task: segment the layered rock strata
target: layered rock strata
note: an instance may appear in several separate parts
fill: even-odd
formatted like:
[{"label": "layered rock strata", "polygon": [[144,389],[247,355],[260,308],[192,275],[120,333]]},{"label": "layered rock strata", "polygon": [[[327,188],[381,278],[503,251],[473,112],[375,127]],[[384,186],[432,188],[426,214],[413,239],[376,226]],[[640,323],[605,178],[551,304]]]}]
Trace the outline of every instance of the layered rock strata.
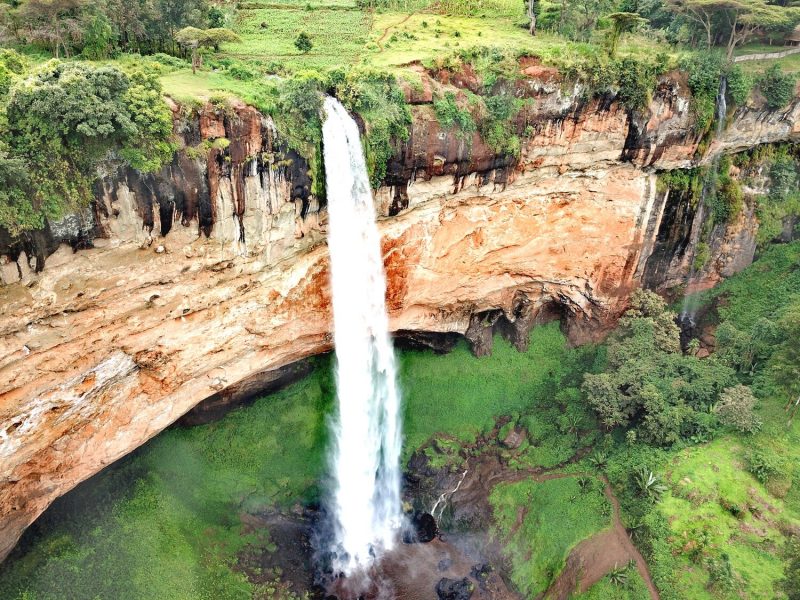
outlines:
[{"label": "layered rock strata", "polygon": [[[102,179],[92,210],[22,240],[1,239],[0,336],[0,558],[8,553],[26,527],[57,497],[158,433],[204,400],[209,411],[292,374],[291,364],[332,348],[325,210],[313,196],[307,162],[281,145],[270,119],[242,104],[222,113],[210,107],[187,119],[176,105],[176,130],[184,146],[171,165],[152,177],[125,170]],[[545,71],[522,82],[515,94],[536,100],[524,116],[524,140],[520,159],[495,155],[478,137],[467,139],[439,127],[424,91],[451,84],[430,78],[414,100],[412,134],[391,162],[385,185],[376,193],[387,276],[391,328],[404,333],[408,343],[446,346],[463,333],[477,354],[490,352],[492,333],[498,329],[523,348],[534,323],[560,316],[573,342],[599,337],[625,308],[629,292],[644,281],[655,287],[685,275],[685,266],[675,254],[687,236],[670,232],[679,218],[690,231],[695,219],[666,192],[657,190],[655,170],[689,166],[698,159],[689,95],[680,77],[665,77],[645,114],[631,114],[610,97],[582,101],[579,87],[565,92],[556,74]],[[740,109],[712,151],[735,150],[751,143],[796,139],[798,104],[779,114]],[[733,233],[720,232],[717,256],[742,256],[755,227],[743,226]],[[724,261],[708,277],[725,276],[748,261]]]}]

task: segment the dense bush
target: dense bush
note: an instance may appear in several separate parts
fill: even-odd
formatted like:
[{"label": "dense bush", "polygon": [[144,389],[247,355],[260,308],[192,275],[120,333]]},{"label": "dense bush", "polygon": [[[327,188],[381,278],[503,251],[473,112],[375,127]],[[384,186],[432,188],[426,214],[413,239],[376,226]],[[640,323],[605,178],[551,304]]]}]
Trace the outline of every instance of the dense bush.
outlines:
[{"label": "dense bush", "polygon": [[721,423],[732,428],[745,433],[753,433],[759,430],[761,426],[761,422],[755,414],[753,410],[757,401],[749,387],[741,385],[737,385],[723,391],[715,408],[715,412]]},{"label": "dense bush", "polygon": [[757,83],[760,90],[764,96],[768,107],[772,109],[779,109],[785,107],[794,96],[796,77],[792,74],[783,72],[778,64],[774,64],[767,72],[758,79]]},{"label": "dense bush", "polygon": [[715,102],[718,94],[724,63],[722,55],[712,52],[701,52],[692,54],[682,59],[679,66],[687,74],[689,87],[692,93],[692,107],[695,114],[697,131],[705,131],[710,127],[715,115]]},{"label": "dense bush", "polygon": [[450,129],[456,128],[460,134],[467,136],[475,132],[477,128],[474,120],[468,108],[464,108],[458,104],[456,96],[453,92],[446,92],[443,97],[437,99],[434,103],[434,109],[437,119],[444,129]]},{"label": "dense bush", "polygon": [[742,68],[738,65],[734,65],[728,69],[727,76],[727,91],[730,98],[736,105],[743,105],[747,100],[753,86],[753,81],[750,75],[744,72]]},{"label": "dense bush", "polygon": [[393,142],[408,140],[411,115],[403,93],[392,75],[369,70],[353,69],[338,69],[328,73],[328,86],[349,110],[358,113],[364,120],[366,127],[364,142],[365,156],[372,185],[376,189],[385,178],[388,163],[394,152]]},{"label": "dense bush", "polygon": [[589,402],[607,428],[624,427],[635,433],[635,438],[656,445],[663,445],[706,440],[713,434],[716,424],[708,409],[717,401],[720,391],[734,383],[733,370],[713,359],[700,360],[681,354],[678,328],[675,324],[675,315],[668,311],[662,299],[652,293],[639,291],[633,296],[631,308],[620,321],[620,326],[610,339],[608,346],[608,366],[605,373],[585,375],[583,389]]},{"label": "dense bush", "polygon": [[115,68],[51,61],[10,88],[6,108],[7,121],[0,133],[0,139],[5,146],[3,178],[7,185],[0,210],[0,224],[14,234],[42,227],[45,219],[60,219],[66,212],[88,204],[98,164],[114,153],[135,168],[145,171],[157,169],[171,158],[174,148],[170,140],[172,129],[171,112],[161,97],[161,89],[156,77],[139,71],[130,76]]}]

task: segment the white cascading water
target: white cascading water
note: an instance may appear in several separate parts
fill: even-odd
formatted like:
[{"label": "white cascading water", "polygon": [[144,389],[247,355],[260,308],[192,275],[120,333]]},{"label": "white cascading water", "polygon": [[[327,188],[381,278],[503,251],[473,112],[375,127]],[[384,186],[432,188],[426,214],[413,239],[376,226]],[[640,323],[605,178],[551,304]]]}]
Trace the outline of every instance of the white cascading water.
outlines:
[{"label": "white cascading water", "polygon": [[332,465],[334,478],[332,505],[335,519],[333,549],[336,568],[348,574],[371,563],[377,555],[393,546],[401,523],[400,480],[399,462],[401,446],[400,397],[396,381],[395,357],[388,329],[388,319],[385,302],[386,283],[372,194],[357,125],[337,99],[326,98],[324,106],[326,115],[323,131],[329,226],[328,242],[331,262],[338,413],[334,431],[335,445]]}]

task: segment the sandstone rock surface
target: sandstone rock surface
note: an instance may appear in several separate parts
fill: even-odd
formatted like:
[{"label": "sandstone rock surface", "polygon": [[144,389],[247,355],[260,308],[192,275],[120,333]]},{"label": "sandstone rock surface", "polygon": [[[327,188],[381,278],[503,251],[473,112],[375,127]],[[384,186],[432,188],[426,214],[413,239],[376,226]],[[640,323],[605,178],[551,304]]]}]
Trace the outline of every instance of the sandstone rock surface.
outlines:
[{"label": "sandstone rock surface", "polygon": [[[24,529],[58,496],[148,440],[202,401],[233,397],[283,375],[269,373],[332,348],[327,249],[325,245],[326,212],[310,192],[306,164],[281,146],[270,120],[241,104],[230,117],[215,113],[210,107],[182,129],[185,148],[225,135],[231,142],[227,149],[208,148],[206,157],[184,151],[160,174],[145,177],[130,171],[103,180],[90,216],[70,225],[49,245],[94,243],[70,255],[69,247],[40,273],[31,272],[28,257],[44,258],[42,247],[4,246],[0,295],[0,559],[10,551]],[[388,280],[387,296],[392,330],[417,332],[416,343],[431,333],[466,334],[477,353],[490,351],[492,331],[501,330],[522,348],[534,323],[561,316],[574,342],[600,336],[625,308],[629,292],[643,282],[649,260],[660,242],[669,195],[656,190],[654,170],[691,165],[696,149],[686,91],[681,81],[665,79],[646,114],[632,116],[611,98],[584,102],[564,93],[550,72],[543,80],[530,80],[522,92],[538,99],[519,162],[494,154],[476,138],[471,146],[433,121],[425,92],[418,99],[411,137],[394,158],[385,185],[375,193]],[[758,142],[795,139],[798,108],[795,104],[780,115],[760,118],[748,112],[736,113]],[[741,255],[754,236],[751,214],[733,235],[720,232],[718,257]],[[686,267],[666,255],[664,273],[652,276],[655,287]],[[735,258],[723,261],[707,277],[724,276],[743,266]],[[739,149],[745,142],[729,136],[718,149]]]}]

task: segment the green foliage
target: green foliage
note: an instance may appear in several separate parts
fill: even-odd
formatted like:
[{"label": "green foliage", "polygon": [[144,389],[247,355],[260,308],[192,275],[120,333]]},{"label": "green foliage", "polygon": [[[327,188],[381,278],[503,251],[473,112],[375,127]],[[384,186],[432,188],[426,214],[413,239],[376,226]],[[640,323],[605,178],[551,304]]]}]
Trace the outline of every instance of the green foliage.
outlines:
[{"label": "green foliage", "polygon": [[714,223],[729,223],[734,221],[740,214],[744,206],[744,197],[740,182],[730,175],[730,157],[723,157],[720,161],[716,172],[710,172],[709,177],[714,178],[705,183],[709,191],[713,190],[713,194],[707,194],[706,202],[710,209]]},{"label": "green foliage", "polygon": [[98,12],[90,17],[84,35],[84,44],[81,54],[88,59],[93,60],[100,60],[108,58],[110,56],[115,39],[111,22],[107,16],[102,12]]},{"label": "green foliage", "polygon": [[711,256],[710,246],[704,242],[698,242],[694,260],[692,266],[693,269],[697,272],[701,271],[706,265]]},{"label": "green foliage", "polygon": [[727,92],[733,102],[737,105],[744,105],[748,99],[754,83],[752,77],[747,73],[738,65],[735,64],[729,68],[727,74]]},{"label": "green foliage", "polygon": [[511,563],[511,579],[524,598],[533,598],[545,591],[564,566],[570,550],[579,542],[592,534],[611,526],[611,507],[603,494],[600,485],[582,492],[576,476],[540,482],[525,480],[514,483],[503,483],[496,486],[490,496],[495,522],[492,534],[500,541],[505,542],[504,553]]},{"label": "green foliage", "polygon": [[639,495],[652,501],[658,501],[664,493],[668,492],[668,488],[661,482],[660,478],[645,466],[641,466],[634,474],[634,479]]},{"label": "green foliage", "polygon": [[766,484],[771,478],[785,473],[786,466],[781,456],[768,448],[757,448],[749,451],[746,457],[748,471],[759,480],[762,484]]},{"label": "green foliage", "polygon": [[301,32],[297,38],[294,43],[295,47],[302,53],[308,53],[313,47],[313,43],[309,36],[305,32]]},{"label": "green foliage", "polygon": [[643,109],[650,103],[651,91],[655,88],[656,79],[659,69],[652,64],[626,56],[618,64],[618,83],[619,87],[618,98],[628,108],[632,110]]},{"label": "green foliage", "polygon": [[[134,167],[146,170],[157,169],[171,158],[173,150],[169,140],[172,130],[171,113],[161,97],[159,84],[155,77],[139,72],[130,77],[114,67],[96,67],[78,63],[51,61],[13,86],[9,93],[6,109],[7,123],[2,135],[7,146],[7,159],[13,159],[6,167],[6,181],[15,182],[19,187],[7,190],[0,213],[0,225],[15,233],[41,227],[45,219],[57,220],[69,211],[88,204],[97,166],[113,150]],[[28,178],[8,175],[17,172],[18,161],[23,161]]]},{"label": "green foliage", "polygon": [[606,16],[612,23],[608,38],[609,56],[615,57],[619,42],[623,34],[633,31],[636,28],[648,21],[635,12],[615,12]]},{"label": "green foliage", "polygon": [[715,102],[719,89],[720,79],[724,71],[724,63],[722,55],[714,52],[697,52],[684,57],[680,62],[680,69],[687,73],[689,87],[692,93],[692,108],[694,112],[696,121],[695,127],[698,132],[703,132],[709,129],[715,117]]},{"label": "green foliage", "polygon": [[753,433],[759,430],[763,424],[753,411],[757,401],[749,387],[740,384],[725,390],[721,393],[719,402],[714,408],[715,413],[722,424],[744,433]]},{"label": "green foliage", "polygon": [[776,145],[763,150],[749,152],[744,167],[747,169],[767,171],[769,179],[769,191],[767,195],[758,197],[757,214],[759,220],[758,243],[761,249],[784,233],[786,219],[800,217],[800,195],[798,167],[792,146]]},{"label": "green foliage", "polygon": [[634,430],[638,439],[657,445],[665,445],[691,441],[702,441],[713,435],[714,423],[708,412],[722,390],[732,383],[733,371],[713,359],[701,360],[680,353],[679,332],[674,320],[674,314],[668,311],[663,300],[653,293],[637,291],[632,298],[632,307],[621,320],[619,327],[608,340],[608,366],[606,372],[597,375],[587,374],[584,378],[583,390],[589,402],[607,428],[624,427]]},{"label": "green foliage", "polygon": [[171,160],[177,146],[171,140],[173,123],[171,110],[162,98],[160,82],[154,74],[139,69],[129,75],[130,84],[123,98],[124,104],[132,119],[135,130],[122,143],[119,154],[132,167],[143,172],[156,171]]},{"label": "green foliage", "polygon": [[328,87],[333,89],[337,97],[351,111],[357,113],[364,119],[366,126],[364,141],[365,156],[372,186],[376,188],[381,185],[386,175],[387,166],[395,151],[394,142],[408,140],[411,114],[402,91],[393,76],[371,70],[353,69],[339,69],[328,73]]},{"label": "green foliage", "polygon": [[322,115],[324,82],[321,76],[315,72],[301,73],[285,82],[280,89],[280,93],[273,116],[279,131],[291,148],[296,150],[305,156],[311,156],[322,141]]},{"label": "green foliage", "polygon": [[222,43],[229,42],[236,42],[241,41],[238,35],[226,28],[216,28],[202,29],[190,26],[182,29],[175,34],[175,41],[184,46],[195,49],[202,48],[218,48]]},{"label": "green foliage", "polygon": [[644,581],[636,568],[635,563],[622,566],[618,566],[602,579],[591,587],[585,593],[572,596],[577,600],[642,600],[649,597],[649,591]]},{"label": "green foliage", "polygon": [[461,135],[468,136],[475,132],[477,129],[475,122],[468,108],[464,108],[458,104],[456,96],[453,92],[446,92],[443,97],[437,99],[434,103],[434,110],[438,121],[444,129],[451,129],[456,128]]},{"label": "green foliage", "polygon": [[779,583],[779,587],[787,596],[788,600],[800,600],[800,536],[792,535],[787,542],[784,552],[786,563],[785,576]]},{"label": "green foliage", "polygon": [[790,101],[793,98],[796,78],[793,74],[783,73],[779,65],[775,64],[766,73],[757,80],[757,84],[761,92],[764,96],[768,107],[772,109],[779,109],[785,107]]},{"label": "green foliage", "polygon": [[769,379],[780,387],[790,401],[800,397],[800,346],[797,342],[800,338],[800,293],[792,304],[788,306],[778,322],[778,328],[783,339],[770,357],[767,367],[767,372]]}]

